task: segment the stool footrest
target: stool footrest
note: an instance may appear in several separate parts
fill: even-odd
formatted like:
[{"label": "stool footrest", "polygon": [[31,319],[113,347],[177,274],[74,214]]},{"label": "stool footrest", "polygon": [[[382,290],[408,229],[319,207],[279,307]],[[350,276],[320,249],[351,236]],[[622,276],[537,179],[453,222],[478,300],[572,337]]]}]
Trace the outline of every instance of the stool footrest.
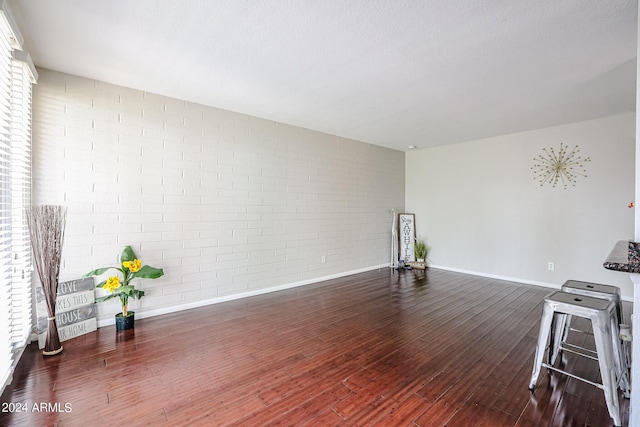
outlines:
[{"label": "stool footrest", "polygon": [[[559,349],[573,353],[593,360],[598,360],[596,351],[576,345],[568,343],[564,343],[559,346]],[[585,354],[589,352],[591,354]]]},{"label": "stool footrest", "polygon": [[600,389],[604,390],[604,386],[602,384],[593,382],[566,371],[559,368],[557,368],[544,362],[540,365],[550,370],[552,370],[566,375],[573,378],[584,382],[594,386]]},{"label": "stool footrest", "polygon": [[592,336],[595,335],[591,332],[573,328],[569,328],[570,331],[581,333],[587,335]]}]

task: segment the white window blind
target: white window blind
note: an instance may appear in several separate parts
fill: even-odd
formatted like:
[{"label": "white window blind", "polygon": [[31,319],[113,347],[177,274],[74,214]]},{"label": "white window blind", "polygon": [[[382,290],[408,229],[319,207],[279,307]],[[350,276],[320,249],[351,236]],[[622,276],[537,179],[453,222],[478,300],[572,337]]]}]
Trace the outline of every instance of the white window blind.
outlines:
[{"label": "white window blind", "polygon": [[31,195],[31,97],[32,77],[21,51],[14,51],[12,65],[11,128],[11,193],[12,263],[12,314],[11,323],[12,347],[14,352],[26,342],[30,335],[32,318],[31,313],[31,257],[30,238],[25,211],[30,207]]},{"label": "white window blind", "polygon": [[9,382],[17,360],[29,338],[32,328],[31,302],[32,298],[31,273],[31,257],[30,242],[25,211],[30,206],[31,194],[31,88],[37,75],[28,55],[20,49],[22,39],[14,23],[5,0],[0,0],[0,386],[4,387]]},{"label": "white window blind", "polygon": [[[10,176],[11,165],[10,161],[11,149],[10,139],[11,133],[11,64],[12,56],[6,28],[0,28],[2,30],[0,36],[0,192],[0,326],[0,384],[5,385],[12,372],[13,358],[11,332],[11,311],[12,307],[11,300],[12,296],[11,287],[12,282],[11,239],[11,199]],[[1,18],[0,24],[5,24]]]}]

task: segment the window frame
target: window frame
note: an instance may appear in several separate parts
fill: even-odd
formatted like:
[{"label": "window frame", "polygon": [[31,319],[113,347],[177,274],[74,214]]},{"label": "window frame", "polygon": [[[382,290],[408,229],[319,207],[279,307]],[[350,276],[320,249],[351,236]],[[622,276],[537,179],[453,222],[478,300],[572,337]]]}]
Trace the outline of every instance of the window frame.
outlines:
[{"label": "window frame", "polygon": [[33,332],[32,301],[32,266],[30,240],[25,212],[31,206],[31,153],[32,119],[31,114],[32,86],[37,80],[37,73],[28,53],[22,50],[23,40],[6,1],[0,0],[0,386],[4,387],[11,382],[13,371]]}]

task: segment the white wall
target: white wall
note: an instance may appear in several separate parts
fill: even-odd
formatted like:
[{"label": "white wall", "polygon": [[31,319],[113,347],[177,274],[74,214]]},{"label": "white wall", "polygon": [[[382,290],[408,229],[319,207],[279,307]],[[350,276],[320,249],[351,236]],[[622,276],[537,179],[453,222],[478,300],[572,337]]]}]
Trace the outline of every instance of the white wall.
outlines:
[{"label": "white wall", "polygon": [[[560,286],[567,279],[583,280],[620,286],[625,297],[632,298],[632,287],[627,274],[606,270],[601,265],[617,241],[634,238],[634,211],[626,206],[634,200],[635,114],[618,116],[458,144],[408,152],[406,156],[406,211],[415,213],[418,236],[424,237],[431,250],[429,257],[432,265],[486,275],[510,278],[530,283]],[[578,144],[582,156],[592,158],[586,165],[588,177],[579,177],[576,186],[567,188],[543,186],[533,179],[533,158],[540,154],[543,148],[558,148],[562,143],[572,148]],[[548,262],[555,262],[555,271],[548,271]]]},{"label": "white wall", "polygon": [[[405,169],[404,153],[338,137],[47,70],[41,69],[38,85],[34,87],[33,134],[34,203],[65,204],[68,208],[68,222],[60,280],[72,280],[95,268],[117,264],[121,248],[130,244],[145,263],[165,270],[165,277],[142,282],[146,297],[130,305],[142,316],[198,305],[232,295],[251,293],[375,267],[389,262],[391,209],[403,210]],[[104,325],[118,311],[118,302],[99,304],[99,319]]]}]

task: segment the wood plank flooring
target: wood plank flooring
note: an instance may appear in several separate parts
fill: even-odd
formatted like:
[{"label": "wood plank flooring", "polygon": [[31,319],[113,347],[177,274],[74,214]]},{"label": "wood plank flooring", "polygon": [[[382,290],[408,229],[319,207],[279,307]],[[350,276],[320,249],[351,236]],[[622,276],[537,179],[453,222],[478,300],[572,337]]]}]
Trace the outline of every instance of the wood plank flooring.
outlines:
[{"label": "wood plank flooring", "polygon": [[[0,400],[6,411],[9,403],[20,404],[20,412],[0,412],[0,426],[144,426],[481,426],[611,426],[602,391],[590,385],[543,369],[535,393],[529,393],[528,387],[543,298],[550,289],[438,270],[396,272],[388,268],[311,285],[137,321],[134,331],[117,332],[110,326],[64,343],[64,351],[60,356],[44,358],[33,343],[26,349],[11,383],[5,390]],[[597,363],[566,353],[561,363],[593,381],[599,378]],[[624,425],[628,423],[629,400],[621,398]],[[573,334],[574,343],[593,344],[588,336]],[[627,320],[632,305],[624,304]]]}]

